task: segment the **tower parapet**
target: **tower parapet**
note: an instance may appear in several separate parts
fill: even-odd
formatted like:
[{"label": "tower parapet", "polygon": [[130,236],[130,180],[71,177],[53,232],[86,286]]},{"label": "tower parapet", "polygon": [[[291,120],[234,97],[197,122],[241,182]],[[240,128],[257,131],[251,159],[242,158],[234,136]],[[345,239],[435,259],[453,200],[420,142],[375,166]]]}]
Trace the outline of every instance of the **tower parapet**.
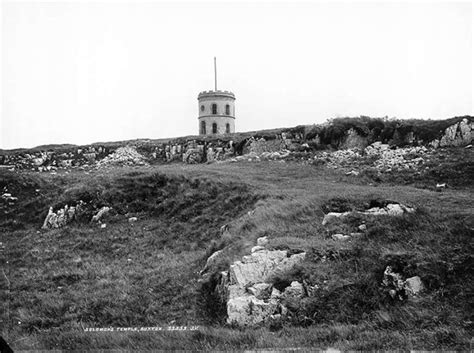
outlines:
[{"label": "tower parapet", "polygon": [[226,90],[217,90],[217,74],[216,72],[215,90],[203,91],[198,94],[198,108],[199,114],[198,118],[199,122],[199,135],[209,135],[231,133],[235,133],[235,94]]}]

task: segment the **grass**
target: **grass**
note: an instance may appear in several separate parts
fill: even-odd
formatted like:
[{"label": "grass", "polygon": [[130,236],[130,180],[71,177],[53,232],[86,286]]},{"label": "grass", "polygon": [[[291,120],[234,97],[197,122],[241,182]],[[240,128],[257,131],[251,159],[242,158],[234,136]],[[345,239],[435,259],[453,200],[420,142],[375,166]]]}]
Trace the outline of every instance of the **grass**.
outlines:
[{"label": "grass", "polygon": [[[157,349],[246,349],[304,347],[352,350],[399,349],[468,349],[472,335],[472,292],[474,204],[471,185],[463,183],[441,192],[419,187],[414,181],[401,186],[384,179],[376,183],[369,178],[347,177],[343,172],[291,162],[243,162],[235,164],[181,165],[177,164],[68,173],[50,174],[1,172],[0,185],[19,198],[15,205],[2,204],[0,220],[1,241],[5,246],[2,265],[10,282],[10,292],[3,292],[2,335],[16,349]],[[315,296],[287,305],[290,311],[289,319],[280,325],[251,329],[238,329],[222,326],[223,318],[212,295],[213,289],[212,275],[249,252],[258,237],[269,236],[271,248],[308,252],[306,263],[290,273],[282,273],[275,281],[303,280],[320,287]],[[422,296],[413,301],[397,302],[390,301],[380,284],[384,269],[389,263],[406,276],[419,275],[427,288]],[[416,213],[398,218],[359,216],[347,217],[327,226],[320,225],[325,212],[366,208],[372,200],[394,200],[417,208]],[[38,231],[49,206],[60,207],[78,200],[88,201],[85,213],[78,221],[58,230]],[[82,327],[163,326],[168,325],[203,325],[199,331],[171,332],[83,332]],[[208,282],[199,276],[207,257],[216,249],[223,249],[223,258],[210,272]],[[103,205],[111,206],[113,210],[104,221],[107,226],[104,230],[89,222],[92,212]],[[330,238],[334,232],[354,232],[363,221],[368,226],[366,233],[347,242],[336,242]],[[229,233],[221,237],[219,230],[223,224],[229,224]],[[127,221],[132,215],[139,218],[134,224]],[[465,163],[473,160],[463,156]]]}]

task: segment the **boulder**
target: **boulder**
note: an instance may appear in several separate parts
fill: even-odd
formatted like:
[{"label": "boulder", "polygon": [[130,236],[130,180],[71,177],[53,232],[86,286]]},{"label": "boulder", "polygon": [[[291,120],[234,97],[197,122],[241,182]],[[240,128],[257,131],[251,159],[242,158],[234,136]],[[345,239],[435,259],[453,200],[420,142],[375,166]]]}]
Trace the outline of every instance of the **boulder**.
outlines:
[{"label": "boulder", "polygon": [[336,234],[332,235],[332,237],[333,240],[345,241],[350,239],[351,237],[348,235],[339,234]]},{"label": "boulder", "polygon": [[340,217],[346,216],[347,215],[351,213],[349,212],[338,213],[336,212],[330,212],[324,216],[322,223],[322,225],[325,225],[331,222]]},{"label": "boulder", "polygon": [[405,284],[405,288],[407,292],[407,294],[411,296],[415,296],[419,294],[424,288],[423,284],[419,276],[416,276],[406,279]]},{"label": "boulder", "polygon": [[264,250],[266,251],[261,251],[255,252],[248,256],[244,256],[241,261],[234,262],[230,267],[230,274],[232,282],[245,287],[249,284],[264,282],[269,275],[283,260],[287,258],[287,252],[278,250],[272,251]]}]

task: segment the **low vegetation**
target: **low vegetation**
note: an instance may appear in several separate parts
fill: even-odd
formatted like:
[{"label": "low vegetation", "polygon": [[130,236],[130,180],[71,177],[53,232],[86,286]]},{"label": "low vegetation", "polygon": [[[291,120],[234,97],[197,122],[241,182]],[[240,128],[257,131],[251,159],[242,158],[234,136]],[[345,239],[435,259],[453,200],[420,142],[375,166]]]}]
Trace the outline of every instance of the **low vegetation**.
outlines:
[{"label": "low vegetation", "polygon": [[[364,175],[358,178],[325,167],[291,162],[241,162],[233,164],[176,165],[110,169],[56,174],[0,171],[0,188],[17,197],[17,201],[0,203],[1,257],[5,274],[2,283],[7,290],[2,292],[2,335],[14,349],[221,349],[244,349],[301,347],[361,350],[394,349],[468,349],[473,332],[473,231],[474,227],[472,183],[459,177],[453,187],[440,191],[426,186],[443,181],[449,183],[454,172],[449,163],[465,164],[464,173],[472,173],[473,155],[466,153],[456,161],[446,157],[430,174],[412,177],[395,174],[394,180]],[[213,293],[215,274],[248,252],[260,236],[269,236],[269,248],[308,252],[306,262],[290,273],[281,273],[275,281],[284,284],[296,279],[319,287],[314,295],[286,304],[289,310],[288,319],[275,325],[250,329],[237,329],[224,325],[225,313]],[[405,276],[420,276],[426,289],[418,298],[402,301],[392,300],[380,285],[387,264]],[[389,201],[397,201],[415,208],[417,212],[399,217],[352,215],[323,226],[321,222],[325,213],[363,209]],[[80,200],[86,202],[85,211],[77,220],[60,229],[40,230],[49,207],[56,209]],[[197,331],[133,332],[86,332],[85,327],[114,327],[191,326],[201,326]],[[208,256],[221,248],[225,256],[204,278],[200,274]],[[357,232],[360,224],[365,224],[368,230],[346,242],[332,240],[332,234]],[[112,210],[102,221],[106,228],[89,220],[101,206],[112,206]],[[222,225],[228,225],[228,232],[220,232]]]}]

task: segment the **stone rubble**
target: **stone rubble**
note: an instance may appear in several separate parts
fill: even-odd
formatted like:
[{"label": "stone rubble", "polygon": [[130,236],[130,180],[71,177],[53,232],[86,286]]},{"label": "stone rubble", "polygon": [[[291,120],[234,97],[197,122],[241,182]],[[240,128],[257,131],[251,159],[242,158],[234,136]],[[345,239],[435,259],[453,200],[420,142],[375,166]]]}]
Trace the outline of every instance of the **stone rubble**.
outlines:
[{"label": "stone rubble", "polygon": [[50,207],[47,215],[42,226],[42,229],[55,229],[63,227],[67,224],[74,220],[82,213],[85,203],[81,200],[74,206],[70,206],[66,205],[55,212],[53,211],[53,207]]},{"label": "stone rubble", "polygon": [[383,279],[381,285],[386,290],[388,294],[392,299],[402,301],[408,298],[414,297],[419,295],[424,289],[423,284],[419,276],[411,277],[404,280],[402,275],[398,273],[394,272],[391,266],[387,266],[384,272]]},{"label": "stone rubble", "polygon": [[[365,211],[341,212],[342,213],[334,212],[330,212],[325,215],[322,221],[322,225],[326,225],[331,222],[341,217],[344,217],[350,214],[375,215],[374,216],[386,215],[391,216],[400,216],[407,213],[413,213],[416,209],[401,204],[395,203],[391,203],[383,207],[375,207],[368,209]],[[366,225],[360,225],[359,228],[361,230],[366,230]]]},{"label": "stone rubble", "polygon": [[127,146],[123,147],[120,147],[114,152],[110,154],[98,162],[96,166],[101,167],[112,165],[126,165],[130,166],[135,165],[148,165],[144,156],[137,152],[136,148],[132,146]]},{"label": "stone rubble", "polygon": [[270,282],[279,273],[285,273],[304,261],[306,252],[290,255],[286,251],[278,250],[267,250],[263,247],[269,242],[267,237],[258,238],[259,249],[249,255],[243,256],[241,261],[236,261],[231,265],[229,271],[221,272],[221,281],[218,287],[227,308],[227,323],[242,326],[251,326],[264,323],[271,319],[279,318],[286,313],[286,309],[281,303],[281,299],[287,297],[302,297],[305,292],[301,284],[295,281],[282,293]]}]

